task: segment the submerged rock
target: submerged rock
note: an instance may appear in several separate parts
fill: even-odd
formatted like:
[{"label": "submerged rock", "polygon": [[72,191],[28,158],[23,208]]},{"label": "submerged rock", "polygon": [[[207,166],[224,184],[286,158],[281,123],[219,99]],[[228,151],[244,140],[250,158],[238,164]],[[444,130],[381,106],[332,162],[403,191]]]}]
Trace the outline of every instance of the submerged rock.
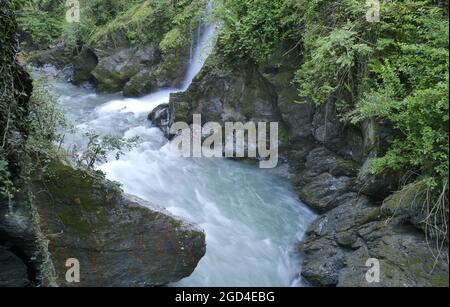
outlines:
[{"label": "submerged rock", "polygon": [[160,128],[163,133],[164,133],[166,137],[169,137],[170,112],[170,108],[169,104],[162,104],[153,109],[152,111],[148,116],[148,120],[150,120],[154,126]]},{"label": "submerged rock", "polygon": [[[42,178],[49,189],[48,193],[40,193],[35,202],[40,216],[40,224],[49,241],[49,248],[55,269],[57,284],[61,286],[157,286],[177,281],[190,275],[205,252],[205,234],[199,227],[173,215],[162,208],[131,195],[123,195],[118,187],[100,177],[62,165],[56,164],[52,167],[54,174]],[[76,258],[80,263],[80,283],[70,283],[66,281],[65,276],[67,269],[66,264],[67,258]]]}]

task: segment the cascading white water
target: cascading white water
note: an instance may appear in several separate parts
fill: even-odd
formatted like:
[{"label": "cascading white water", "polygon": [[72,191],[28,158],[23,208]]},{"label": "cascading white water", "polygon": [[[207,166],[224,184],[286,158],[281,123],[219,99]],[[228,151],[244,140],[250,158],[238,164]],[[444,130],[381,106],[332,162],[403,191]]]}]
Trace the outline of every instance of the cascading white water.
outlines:
[{"label": "cascading white water", "polygon": [[301,264],[294,248],[315,215],[301,203],[287,181],[277,174],[277,170],[264,170],[250,162],[238,162],[220,158],[178,158],[171,153],[168,142],[159,129],[150,126],[146,115],[159,104],[168,102],[170,93],[186,89],[203,65],[212,48],[217,26],[209,24],[204,26],[195,48],[182,89],[163,90],[139,99],[125,99],[119,95],[95,94],[92,89],[78,88],[64,82],[56,82],[55,92],[60,95],[60,101],[67,111],[68,118],[76,124],[78,132],[66,138],[66,147],[75,144],[82,146],[86,141],[82,132],[91,128],[101,135],[113,134],[126,138],[140,136],[139,145],[117,161],[112,157],[108,163],[97,166],[111,179],[121,183],[125,191],[165,207],[173,213],[187,218],[199,224],[206,231],[207,252],[192,275],[175,284],[185,286],[285,286],[302,284],[298,274]]},{"label": "cascading white water", "polygon": [[[218,31],[219,27],[219,23],[212,23],[207,20],[198,23],[197,28],[197,34],[196,39],[193,40],[194,44],[192,45],[194,46],[186,76],[183,82],[181,90],[186,91],[194,78],[202,68],[209,55],[212,51],[215,45],[216,39],[216,35]],[[206,17],[209,17],[212,11],[212,4],[210,1],[206,9]]]}]

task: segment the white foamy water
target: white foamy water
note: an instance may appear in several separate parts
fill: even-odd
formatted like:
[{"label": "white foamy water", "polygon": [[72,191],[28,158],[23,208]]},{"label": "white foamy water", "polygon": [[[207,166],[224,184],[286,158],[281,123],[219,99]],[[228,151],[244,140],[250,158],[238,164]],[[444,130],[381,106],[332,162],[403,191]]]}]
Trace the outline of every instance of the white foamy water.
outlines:
[{"label": "white foamy water", "polygon": [[[57,82],[54,91],[60,95],[60,102],[67,111],[67,116],[77,127],[78,132],[65,138],[66,147],[75,144],[82,147],[86,141],[82,132],[91,128],[101,135],[111,134],[126,138],[140,136],[138,146],[128,152],[118,161],[112,158],[107,163],[97,166],[112,180],[120,182],[124,190],[166,208],[173,213],[197,223],[205,230],[207,245],[206,254],[192,275],[173,285],[178,286],[301,286],[299,256],[296,252],[296,245],[315,215],[299,201],[289,182],[280,176],[276,170],[259,169],[256,163],[231,161],[223,158],[176,158],[170,151],[169,144],[159,129],[151,126],[147,119],[148,113],[159,104],[168,102],[170,93],[180,90],[163,90],[139,99],[126,99],[118,94],[95,94],[92,89],[79,88],[64,82]],[[186,89],[203,65],[214,41],[214,36],[217,30],[215,25],[207,25],[200,32],[182,90]]]}]

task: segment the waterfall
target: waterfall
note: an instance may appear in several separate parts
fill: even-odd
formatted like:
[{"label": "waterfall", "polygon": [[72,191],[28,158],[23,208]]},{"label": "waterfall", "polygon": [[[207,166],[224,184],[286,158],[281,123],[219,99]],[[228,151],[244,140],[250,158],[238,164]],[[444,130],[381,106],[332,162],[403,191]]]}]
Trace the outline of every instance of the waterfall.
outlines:
[{"label": "waterfall", "polygon": [[206,60],[213,50],[215,45],[218,31],[220,27],[218,23],[213,23],[209,20],[211,16],[212,12],[212,2],[209,2],[205,14],[205,18],[198,21],[196,28],[196,36],[193,35],[193,39],[191,43],[193,47],[193,52],[189,61],[189,64],[185,78],[182,85],[181,90],[183,91],[187,90],[192,81],[202,68]]},{"label": "waterfall", "polygon": [[210,2],[207,7],[205,13],[205,18],[198,21],[196,28],[196,35],[193,35],[191,45],[192,50],[184,80],[180,88],[176,88],[162,89],[156,92],[140,98],[122,98],[113,100],[103,106],[103,111],[115,112],[118,111],[124,113],[132,112],[137,115],[150,112],[159,105],[169,102],[170,94],[180,92],[186,91],[189,87],[196,75],[199,73],[208,57],[212,52],[216,42],[217,34],[220,28],[220,23],[211,23],[209,20],[212,13],[212,3]]},{"label": "waterfall", "polygon": [[[202,67],[214,46],[218,25],[207,22],[197,24],[197,35],[193,35],[193,51],[182,87],[162,90],[138,99],[125,99],[119,94],[96,94],[93,90],[77,87],[62,81],[55,85],[55,91],[60,97],[60,103],[66,111],[67,118],[75,124],[77,133],[65,137],[65,146],[74,144],[82,148],[86,141],[84,133],[88,128],[100,135],[116,135],[123,138],[140,137],[137,146],[123,155],[118,161],[113,152],[106,163],[96,166],[110,179],[120,183],[124,191],[164,207],[172,213],[186,218],[200,225],[206,232],[207,250],[193,274],[176,284],[184,286],[286,286],[303,284],[298,279],[300,264],[295,245],[315,216],[298,198],[290,183],[277,174],[277,170],[261,170],[256,164],[232,161],[224,158],[183,158],[175,156],[170,149],[170,144],[159,129],[151,126],[147,118],[148,113],[157,106],[168,102],[171,93],[186,90]],[[207,9],[207,16],[211,11],[211,3]]]}]

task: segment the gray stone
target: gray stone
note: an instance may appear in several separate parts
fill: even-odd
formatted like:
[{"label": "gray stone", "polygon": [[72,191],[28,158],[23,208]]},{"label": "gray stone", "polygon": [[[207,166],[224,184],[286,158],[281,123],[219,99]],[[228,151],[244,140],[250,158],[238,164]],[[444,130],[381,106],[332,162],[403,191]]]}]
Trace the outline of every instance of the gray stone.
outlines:
[{"label": "gray stone", "polygon": [[[312,224],[307,231],[307,237],[300,246],[304,256],[302,275],[314,285],[325,286],[448,286],[448,264],[445,257],[445,251],[439,259],[432,256],[439,255],[438,251],[428,245],[423,233],[403,223],[402,219],[390,219],[384,215],[380,207],[372,203],[367,197],[360,196],[354,198],[352,202],[347,202],[326,213]],[[365,262],[370,258],[377,258],[380,262],[380,283],[370,283],[366,280],[365,275],[369,268]]]},{"label": "gray stone", "polygon": [[310,151],[307,157],[305,167],[313,174],[318,175],[327,172],[337,177],[342,176],[352,177],[356,176],[358,171],[358,167],[356,163],[350,160],[346,160],[334,153],[327,149],[323,147],[319,147]]},{"label": "gray stone", "polygon": [[301,200],[303,201],[311,207],[319,212],[325,212],[333,208],[336,204],[334,201],[337,197],[346,192],[352,184],[352,180],[348,177],[343,176],[337,178],[328,173],[324,173],[314,178],[310,183],[298,189]]},{"label": "gray stone", "polygon": [[19,258],[14,254],[6,249],[5,247],[0,246],[0,287],[24,287],[30,285],[30,282],[27,275],[27,267],[20,258]]},{"label": "gray stone", "polygon": [[92,72],[98,64],[98,58],[96,54],[95,54],[93,50],[87,47],[83,47],[80,53],[75,57],[73,66],[73,70],[72,83],[78,85],[84,82],[88,81],[92,81],[94,77],[93,78]]},{"label": "gray stone", "polygon": [[135,75],[124,85],[123,90],[123,95],[126,97],[140,97],[151,93],[157,90],[157,80],[155,76],[153,71],[145,70],[139,72]]},{"label": "gray stone", "polygon": [[398,185],[398,175],[388,171],[384,172],[381,174],[375,174],[370,170],[370,166],[374,159],[369,156],[359,170],[357,177],[355,181],[355,185],[354,190],[372,197],[376,199],[382,200],[393,192]]},{"label": "gray stone", "polygon": [[186,92],[172,95],[170,101],[171,107],[174,111],[174,121],[181,121],[192,122],[192,113],[202,114],[202,118],[205,122],[210,121],[224,122],[229,121],[236,121],[246,122],[252,120],[256,122],[261,121],[281,121],[281,117],[276,107],[277,95],[274,89],[271,85],[258,71],[254,66],[248,65],[236,67],[231,67],[224,64],[216,64],[213,57],[207,63]]},{"label": "gray stone", "polygon": [[160,128],[167,137],[169,136],[170,112],[170,108],[169,104],[162,104],[153,109],[152,112],[149,114],[148,119],[153,123],[151,124],[157,127]]},{"label": "gray stone", "polygon": [[149,70],[156,69],[156,65],[160,62],[160,56],[158,50],[151,44],[148,45],[123,49],[117,51],[111,55],[100,59],[98,64],[92,73],[98,83],[98,90],[103,91],[114,92],[121,91],[130,79],[144,70]]},{"label": "gray stone", "polygon": [[[190,275],[205,252],[205,234],[199,227],[174,216],[162,208],[130,195],[125,195],[113,184],[83,171],[74,170],[67,166],[56,164],[53,167],[53,176],[41,178],[49,186],[49,194],[40,194],[36,201],[42,229],[50,242],[49,247],[56,273],[56,283],[61,286],[157,286],[177,281]],[[76,258],[80,261],[81,282],[76,284],[68,283],[65,278],[67,258]]]}]

